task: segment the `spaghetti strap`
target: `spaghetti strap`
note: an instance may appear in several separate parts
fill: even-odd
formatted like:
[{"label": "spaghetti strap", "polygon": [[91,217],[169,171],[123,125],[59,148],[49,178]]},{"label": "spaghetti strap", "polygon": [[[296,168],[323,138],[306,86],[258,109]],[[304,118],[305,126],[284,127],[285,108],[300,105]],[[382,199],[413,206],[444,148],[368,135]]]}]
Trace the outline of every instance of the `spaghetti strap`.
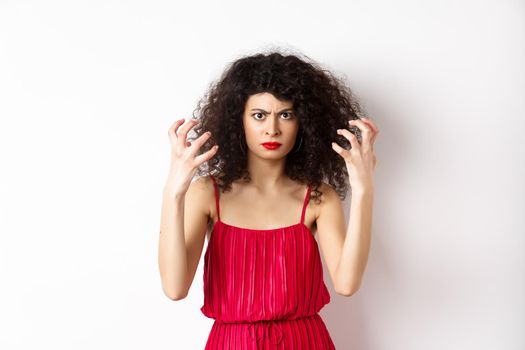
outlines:
[{"label": "spaghetti strap", "polygon": [[301,216],[300,223],[303,224],[305,213],[306,208],[310,195],[311,190],[309,184],[307,188],[307,193],[306,193],[303,205]]},{"label": "spaghetti strap", "polygon": [[217,213],[218,221],[220,220],[219,201],[219,199],[218,188],[214,176],[210,175],[211,178],[213,182],[214,187],[214,191],[216,208]]}]

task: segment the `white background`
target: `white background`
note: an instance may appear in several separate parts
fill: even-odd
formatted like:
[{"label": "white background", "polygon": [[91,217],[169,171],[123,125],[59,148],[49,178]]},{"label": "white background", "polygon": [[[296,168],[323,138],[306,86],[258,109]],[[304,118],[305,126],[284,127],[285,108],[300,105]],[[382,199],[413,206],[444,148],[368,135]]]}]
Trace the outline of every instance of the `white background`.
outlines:
[{"label": "white background", "polygon": [[321,312],[338,349],[374,350],[525,349],[524,145],[519,142],[525,126],[525,4],[521,1],[384,1],[260,2],[88,1],[0,1],[0,7],[0,349],[203,349],[213,321],[202,315],[202,260],[187,299],[173,302],[162,293],[157,258],[161,195],[169,164],[168,126],[179,117],[190,118],[198,100],[229,62],[242,56],[275,47],[300,51],[339,75],[344,75],[381,131],[376,145],[377,165],[372,247],[362,288],[350,299],[335,294],[325,267],[325,279],[333,299]]}]

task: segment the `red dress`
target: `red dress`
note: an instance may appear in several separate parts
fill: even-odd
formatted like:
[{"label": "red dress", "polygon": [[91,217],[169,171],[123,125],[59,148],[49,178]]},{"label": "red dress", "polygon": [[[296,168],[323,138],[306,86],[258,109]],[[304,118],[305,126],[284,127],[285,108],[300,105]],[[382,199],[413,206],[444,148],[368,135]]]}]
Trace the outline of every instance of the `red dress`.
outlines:
[{"label": "red dress", "polygon": [[324,282],[322,265],[316,240],[310,230],[303,223],[305,210],[309,199],[310,191],[309,185],[305,198],[299,223],[281,228],[260,230],[242,228],[226,224],[220,220],[218,189],[215,179],[211,177],[213,181],[218,219],[214,225],[209,239],[204,258],[204,304],[200,310],[207,317],[215,319],[208,337],[205,350],[257,350],[262,349],[315,350],[336,349],[321,317],[318,313],[324,305],[330,302],[330,295]]}]

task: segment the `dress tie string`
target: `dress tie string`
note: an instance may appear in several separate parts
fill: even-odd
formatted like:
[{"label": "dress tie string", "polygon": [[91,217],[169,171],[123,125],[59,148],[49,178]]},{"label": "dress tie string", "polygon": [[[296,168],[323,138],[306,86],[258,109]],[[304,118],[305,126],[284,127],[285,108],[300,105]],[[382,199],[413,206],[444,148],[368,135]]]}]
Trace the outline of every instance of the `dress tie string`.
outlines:
[{"label": "dress tie string", "polygon": [[253,339],[257,342],[262,339],[266,337],[275,345],[277,345],[282,341],[283,337],[283,332],[280,324],[275,321],[269,320],[264,320],[251,323],[248,328],[249,333],[252,339]]}]

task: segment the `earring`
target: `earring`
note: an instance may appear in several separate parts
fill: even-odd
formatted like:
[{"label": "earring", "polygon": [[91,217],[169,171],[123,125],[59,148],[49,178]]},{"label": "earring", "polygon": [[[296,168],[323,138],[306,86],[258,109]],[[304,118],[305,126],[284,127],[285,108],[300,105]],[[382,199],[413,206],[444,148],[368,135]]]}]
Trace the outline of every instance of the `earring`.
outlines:
[{"label": "earring", "polygon": [[304,130],[301,134],[300,143],[299,141],[299,146],[292,152],[290,153],[296,153],[299,149],[301,146],[303,138]]},{"label": "earring", "polygon": [[240,136],[239,139],[240,148],[243,154],[246,154],[245,150],[243,148],[242,143],[242,139]]}]

